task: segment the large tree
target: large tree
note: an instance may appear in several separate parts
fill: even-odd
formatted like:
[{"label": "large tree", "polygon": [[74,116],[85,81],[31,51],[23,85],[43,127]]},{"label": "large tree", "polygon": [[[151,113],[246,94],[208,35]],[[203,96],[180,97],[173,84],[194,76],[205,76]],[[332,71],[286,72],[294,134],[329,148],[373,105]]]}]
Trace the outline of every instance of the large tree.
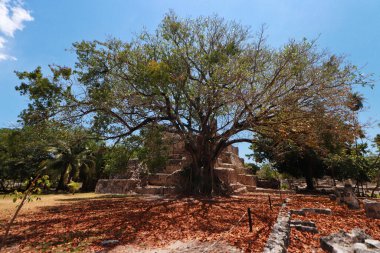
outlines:
[{"label": "large tree", "polygon": [[104,42],[97,41],[73,43],[78,58],[74,70],[67,67],[51,66],[52,78],[43,77],[41,67],[31,72],[18,72],[19,79],[26,80],[17,88],[22,94],[29,95],[32,100],[28,109],[21,114],[24,120],[34,122],[51,117],[93,128],[105,138],[116,140],[135,133],[149,124],[159,124],[167,131],[177,134],[181,137],[192,159],[192,164],[188,169],[192,192],[210,194],[222,190],[218,180],[213,171],[218,155],[229,145],[240,142],[252,142],[251,133],[258,133],[265,136],[278,131],[291,132],[305,132],[320,114],[315,112],[316,106],[321,107],[325,118],[337,118],[345,122],[350,114],[347,104],[353,84],[364,84],[363,76],[357,75],[355,67],[345,62],[342,58],[317,49],[314,41],[291,41],[277,50],[268,46],[262,31],[253,35],[248,28],[234,22],[228,22],[218,17],[202,17],[195,19],[180,19],[173,13],[168,13],[154,33],[143,32],[127,43],[113,38]]}]

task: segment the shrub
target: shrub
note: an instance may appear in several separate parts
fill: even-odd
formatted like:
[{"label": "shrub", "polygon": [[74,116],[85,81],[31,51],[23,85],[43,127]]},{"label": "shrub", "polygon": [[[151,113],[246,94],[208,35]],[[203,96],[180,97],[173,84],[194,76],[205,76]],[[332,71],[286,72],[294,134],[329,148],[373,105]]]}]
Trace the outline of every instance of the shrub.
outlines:
[{"label": "shrub", "polygon": [[73,194],[78,191],[79,191],[79,190],[81,187],[81,183],[73,181],[69,181],[71,182],[67,185],[68,187],[70,192]]}]

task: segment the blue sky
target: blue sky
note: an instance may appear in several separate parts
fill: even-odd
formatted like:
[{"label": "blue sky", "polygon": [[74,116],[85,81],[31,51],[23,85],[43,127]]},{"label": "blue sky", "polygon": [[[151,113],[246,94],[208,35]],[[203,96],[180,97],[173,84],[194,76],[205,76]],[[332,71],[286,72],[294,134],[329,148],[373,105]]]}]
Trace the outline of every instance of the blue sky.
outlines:
[{"label": "blue sky", "polygon": [[[230,20],[234,20],[251,27],[253,31],[257,30],[262,24],[266,24],[268,41],[273,47],[279,47],[290,39],[317,38],[321,48],[326,48],[333,53],[346,55],[349,61],[362,68],[363,73],[373,73],[376,84],[374,89],[362,89],[358,90],[365,96],[365,111],[359,114],[361,122],[371,124],[366,130],[370,138],[380,131],[378,125],[380,118],[380,88],[378,87],[380,74],[380,1],[376,0],[357,1],[353,0],[320,0],[316,1],[306,0],[291,1],[283,0],[233,0],[229,1],[213,0],[172,1],[160,0],[133,1],[125,0],[64,0],[60,1],[44,0],[0,0],[0,127],[10,127],[16,124],[18,114],[27,104],[26,98],[20,97],[14,88],[18,83],[13,70],[33,70],[37,65],[46,68],[49,63],[72,66],[75,61],[75,55],[67,51],[73,42],[83,40],[103,40],[110,36],[128,40],[144,28],[152,31],[159,24],[165,13],[172,9],[181,17],[191,17],[216,14]],[[242,151],[246,153],[246,146],[242,145]]]}]

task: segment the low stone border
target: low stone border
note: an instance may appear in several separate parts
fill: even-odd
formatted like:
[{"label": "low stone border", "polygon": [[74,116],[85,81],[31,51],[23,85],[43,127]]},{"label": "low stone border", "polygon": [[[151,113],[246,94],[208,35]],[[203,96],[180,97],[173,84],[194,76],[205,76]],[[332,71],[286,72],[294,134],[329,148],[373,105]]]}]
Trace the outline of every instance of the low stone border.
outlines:
[{"label": "low stone border", "polygon": [[332,213],[331,209],[314,208],[302,208],[304,209],[296,210],[291,210],[291,214],[301,215],[305,215],[307,212],[311,213],[322,214],[331,215]]},{"label": "low stone border", "polygon": [[300,231],[305,232],[318,233],[318,229],[316,227],[315,223],[311,221],[292,220],[291,220],[290,225],[291,228],[294,228]]},{"label": "low stone border", "polygon": [[287,201],[286,199],[282,206],[278,216],[276,224],[274,226],[265,246],[263,252],[266,253],[285,253],[287,252],[287,248],[289,244],[290,234],[290,223],[291,215],[289,211],[285,210]]}]

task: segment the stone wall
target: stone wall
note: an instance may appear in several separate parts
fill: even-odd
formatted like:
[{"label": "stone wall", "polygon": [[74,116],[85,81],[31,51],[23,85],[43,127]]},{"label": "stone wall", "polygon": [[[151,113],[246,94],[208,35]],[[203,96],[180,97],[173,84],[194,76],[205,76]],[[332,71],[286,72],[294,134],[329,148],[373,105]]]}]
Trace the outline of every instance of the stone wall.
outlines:
[{"label": "stone wall", "polygon": [[[140,169],[141,164],[136,160],[131,161],[130,168],[127,173],[121,173],[114,175],[109,179],[105,179],[99,180],[96,188],[96,192],[101,193],[127,193],[128,191],[132,191],[136,188],[136,192],[143,193],[145,188],[147,193],[156,192],[165,192],[164,188],[178,187],[180,172],[183,168],[189,165],[191,161],[190,157],[185,148],[184,142],[177,136],[171,136],[170,142],[172,144],[169,150],[169,159],[167,164],[162,170],[157,173],[149,175],[147,179],[147,183],[141,183],[135,179],[127,179],[130,178],[137,178],[132,171],[138,168]],[[228,146],[221,154],[217,160],[214,172],[223,183],[225,185],[229,185],[232,192],[239,193],[256,190],[257,177],[248,173],[250,172],[245,168],[243,159],[239,157],[238,148],[233,146]]]},{"label": "stone wall", "polygon": [[133,179],[99,179],[97,183],[95,190],[96,193],[108,193],[121,194],[125,194],[129,193],[135,189],[138,185],[139,184],[139,180]]}]

